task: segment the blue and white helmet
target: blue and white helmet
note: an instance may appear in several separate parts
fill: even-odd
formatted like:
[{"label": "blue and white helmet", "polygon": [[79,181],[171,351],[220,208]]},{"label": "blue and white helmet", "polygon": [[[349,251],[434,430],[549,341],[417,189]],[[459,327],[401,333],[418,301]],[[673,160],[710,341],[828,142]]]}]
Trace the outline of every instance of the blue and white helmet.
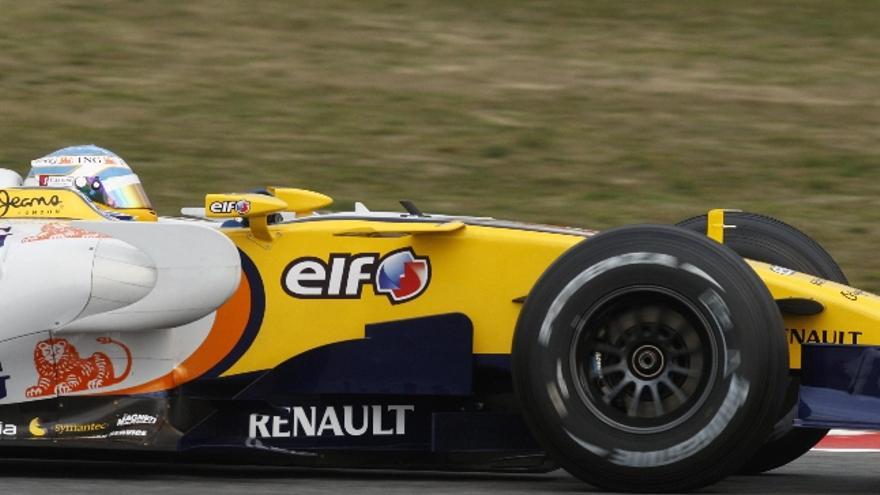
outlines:
[{"label": "blue and white helmet", "polygon": [[39,187],[61,187],[75,189],[94,202],[111,209],[152,209],[151,204],[138,177],[121,157],[106,149],[93,145],[79,145],[60,149],[31,162],[31,169],[24,182],[24,186]]}]

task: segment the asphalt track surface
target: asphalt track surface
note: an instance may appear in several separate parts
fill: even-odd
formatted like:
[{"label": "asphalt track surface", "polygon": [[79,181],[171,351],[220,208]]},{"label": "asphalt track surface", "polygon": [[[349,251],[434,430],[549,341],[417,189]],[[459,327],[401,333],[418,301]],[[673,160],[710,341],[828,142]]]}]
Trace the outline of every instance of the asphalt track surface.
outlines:
[{"label": "asphalt track surface", "polygon": [[[420,494],[454,494],[577,493],[591,490],[562,471],[541,475],[507,475],[385,471],[324,470],[280,468],[237,468],[208,466],[42,461],[0,461],[0,494],[36,494],[95,495],[109,493],[124,495],[149,494],[225,495],[300,494]],[[829,494],[880,493],[880,453],[844,453],[812,452],[790,465],[761,476],[735,476],[699,493],[774,494]]]}]

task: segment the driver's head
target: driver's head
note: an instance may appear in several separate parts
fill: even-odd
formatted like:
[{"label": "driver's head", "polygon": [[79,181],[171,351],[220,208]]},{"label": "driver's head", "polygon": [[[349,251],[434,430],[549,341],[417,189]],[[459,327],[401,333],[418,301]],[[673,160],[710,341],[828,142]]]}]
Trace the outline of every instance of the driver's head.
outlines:
[{"label": "driver's head", "polygon": [[138,220],[156,220],[156,215],[139,179],[124,160],[114,153],[94,145],[80,145],[63,148],[31,162],[31,169],[24,183],[25,186],[40,187],[63,187],[77,190],[103,210],[131,216]]}]

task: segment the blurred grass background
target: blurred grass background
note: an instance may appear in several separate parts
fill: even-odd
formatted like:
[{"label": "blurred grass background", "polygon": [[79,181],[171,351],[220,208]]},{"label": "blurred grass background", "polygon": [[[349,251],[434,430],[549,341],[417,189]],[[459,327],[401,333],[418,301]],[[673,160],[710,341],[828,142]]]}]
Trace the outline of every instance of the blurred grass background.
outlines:
[{"label": "blurred grass background", "polygon": [[856,285],[880,291],[880,258],[877,254],[880,180],[880,2],[852,0],[656,2],[534,1],[206,1],[0,1],[0,166],[26,171],[30,160],[67,144],[94,143],[115,150],[136,168],[161,213],[173,215],[180,206],[200,204],[203,193],[250,189],[270,184],[312,188],[332,195],[343,209],[359,199],[374,208],[396,208],[395,199],[410,198],[427,211],[473,214],[599,228],[633,222],[674,222],[714,207],[738,208],[777,216],[807,231],[830,250]]}]

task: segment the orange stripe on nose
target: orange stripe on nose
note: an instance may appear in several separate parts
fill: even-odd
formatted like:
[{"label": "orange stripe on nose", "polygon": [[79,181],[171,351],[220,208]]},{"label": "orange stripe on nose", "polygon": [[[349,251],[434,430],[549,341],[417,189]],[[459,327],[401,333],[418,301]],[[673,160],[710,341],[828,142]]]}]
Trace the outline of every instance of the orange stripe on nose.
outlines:
[{"label": "orange stripe on nose", "polygon": [[233,349],[244,333],[250,316],[251,306],[251,287],[243,271],[238,291],[222,306],[218,309],[213,326],[205,340],[196,351],[170,373],[141,385],[121,390],[116,390],[102,395],[141,394],[173,389],[197,378],[217,364]]}]

